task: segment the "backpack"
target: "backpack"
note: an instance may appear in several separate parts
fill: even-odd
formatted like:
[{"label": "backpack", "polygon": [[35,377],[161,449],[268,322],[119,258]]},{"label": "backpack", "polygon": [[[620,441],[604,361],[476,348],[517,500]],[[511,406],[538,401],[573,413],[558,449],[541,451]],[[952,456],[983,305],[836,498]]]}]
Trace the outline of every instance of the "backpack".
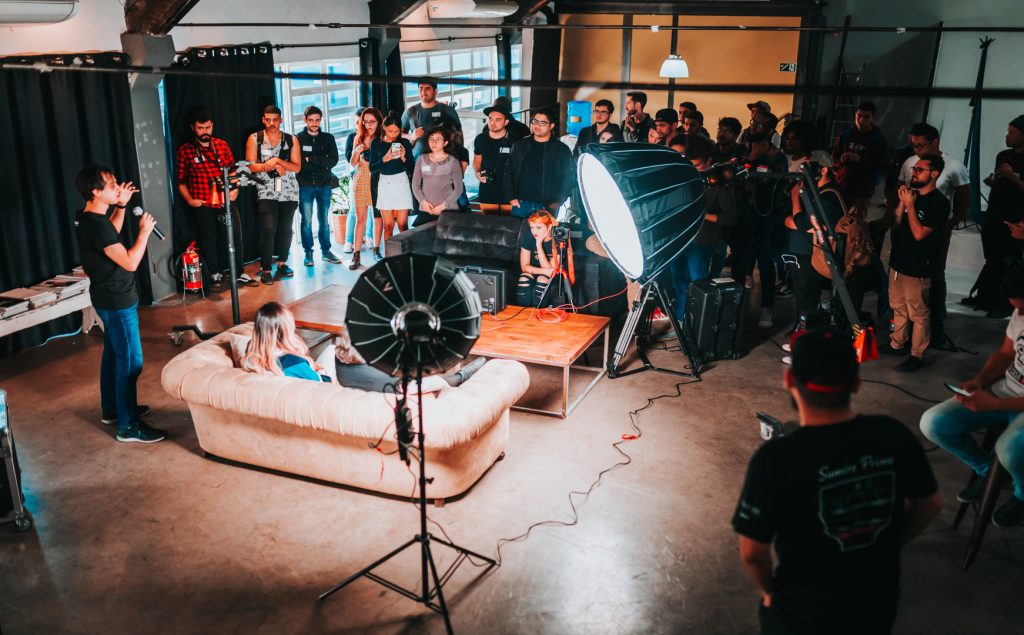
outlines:
[{"label": "backpack", "polygon": [[[855,268],[869,265],[873,248],[867,223],[848,211],[842,196],[838,191],[826,187],[820,194],[835,196],[843,212],[833,229],[839,244],[832,246],[838,260],[837,264],[842,266],[842,274],[844,278],[849,277]],[[832,276],[815,233],[815,248],[812,254],[812,265],[819,274],[831,280]]]},{"label": "backpack", "polygon": [[[278,156],[290,156],[291,146],[292,141],[291,140],[292,135],[288,133],[281,131],[282,138],[281,139],[281,147]],[[262,145],[264,140],[264,130],[260,130],[256,134],[257,151],[259,154],[259,149]]]}]

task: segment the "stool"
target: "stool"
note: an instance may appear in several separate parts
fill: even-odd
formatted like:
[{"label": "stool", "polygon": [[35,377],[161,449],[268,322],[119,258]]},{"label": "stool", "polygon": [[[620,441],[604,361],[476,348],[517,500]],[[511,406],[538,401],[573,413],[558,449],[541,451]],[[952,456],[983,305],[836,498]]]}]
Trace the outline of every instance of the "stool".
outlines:
[{"label": "stool", "polygon": [[[989,476],[980,503],[961,503],[953,522],[952,528],[956,529],[963,518],[968,508],[973,507],[975,511],[975,519],[961,566],[964,571],[968,570],[977,556],[992,517],[1000,491],[1009,480],[1009,475],[999,462],[998,457],[993,453],[988,474]],[[981,446],[987,451],[992,451],[999,437],[1007,427],[1007,423],[989,427],[986,431]],[[968,483],[968,487],[980,477],[972,470]]]}]

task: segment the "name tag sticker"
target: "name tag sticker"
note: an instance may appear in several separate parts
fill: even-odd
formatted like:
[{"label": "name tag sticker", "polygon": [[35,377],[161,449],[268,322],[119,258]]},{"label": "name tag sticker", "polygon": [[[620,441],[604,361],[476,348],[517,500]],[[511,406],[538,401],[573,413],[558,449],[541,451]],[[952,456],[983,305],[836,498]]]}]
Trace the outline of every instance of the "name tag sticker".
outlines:
[{"label": "name tag sticker", "polygon": [[422,172],[425,173],[431,173],[432,169],[432,166],[427,165],[423,165],[425,166],[422,166]]},{"label": "name tag sticker", "polygon": [[503,147],[499,149],[499,153],[502,154],[509,154],[510,152],[510,148],[508,147]]},{"label": "name tag sticker", "polygon": [[308,152],[312,152],[313,151],[313,147],[311,146],[302,146],[302,151]]},{"label": "name tag sticker", "polygon": [[441,113],[439,112],[432,112],[431,115],[434,118],[439,118],[441,115]]},{"label": "name tag sticker", "polygon": [[198,164],[202,162],[200,157],[198,155],[193,158],[194,162]]}]

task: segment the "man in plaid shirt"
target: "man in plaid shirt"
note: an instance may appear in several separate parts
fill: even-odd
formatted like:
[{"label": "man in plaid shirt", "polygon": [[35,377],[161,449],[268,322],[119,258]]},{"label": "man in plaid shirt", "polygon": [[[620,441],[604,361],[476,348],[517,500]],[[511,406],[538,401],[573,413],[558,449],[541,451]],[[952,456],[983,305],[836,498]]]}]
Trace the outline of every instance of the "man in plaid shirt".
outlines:
[{"label": "man in plaid shirt", "polygon": [[[221,246],[226,244],[226,227],[220,219],[223,213],[223,189],[213,181],[219,181],[223,167],[231,165],[233,174],[235,159],[227,143],[223,140],[212,137],[213,123],[210,114],[201,108],[191,114],[189,124],[193,137],[176,149],[176,180],[182,200],[193,210],[193,218],[199,234],[199,251],[206,264],[213,286],[219,286],[223,280],[222,272],[228,267],[227,258],[222,257]],[[242,258],[242,244],[240,219],[237,208],[232,207],[232,218],[238,284],[248,286],[257,286],[257,282],[244,273]],[[237,198],[238,190],[230,192],[231,202]]]}]

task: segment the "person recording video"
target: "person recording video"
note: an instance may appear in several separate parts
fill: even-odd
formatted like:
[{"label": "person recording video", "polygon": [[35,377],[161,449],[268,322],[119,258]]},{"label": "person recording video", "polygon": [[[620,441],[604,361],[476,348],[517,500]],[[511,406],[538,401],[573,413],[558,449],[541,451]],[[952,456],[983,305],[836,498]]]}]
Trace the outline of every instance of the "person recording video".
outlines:
[{"label": "person recording video", "polygon": [[[136,382],[142,371],[143,358],[137,311],[138,299],[134,274],[143,259],[149,238],[156,225],[153,215],[143,212],[139,219],[138,234],[133,244],[127,248],[122,242],[120,233],[124,223],[127,203],[138,190],[131,182],[118,183],[112,169],[103,165],[92,164],[80,169],[74,183],[85,202],[83,209],[76,213],[75,227],[83,269],[90,280],[89,292],[92,305],[104,325],[104,341],[100,372],[100,389],[103,424],[117,423],[117,440],[123,442],[153,443],[165,439],[166,433],[149,426],[140,417],[150,409],[137,403]],[[112,205],[115,211],[108,217],[107,213]]]}]

